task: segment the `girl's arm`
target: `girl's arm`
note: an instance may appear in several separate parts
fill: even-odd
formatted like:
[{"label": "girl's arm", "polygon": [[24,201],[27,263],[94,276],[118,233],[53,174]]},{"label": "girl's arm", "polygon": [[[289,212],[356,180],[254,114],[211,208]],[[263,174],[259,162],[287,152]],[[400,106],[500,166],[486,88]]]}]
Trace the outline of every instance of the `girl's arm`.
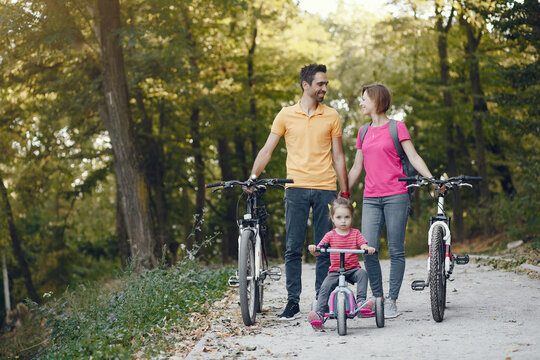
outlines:
[{"label": "girl's arm", "polygon": [[319,252],[316,252],[316,246],[312,244],[308,246],[308,249],[312,255],[317,256],[321,255],[320,254]]},{"label": "girl's arm", "polygon": [[348,174],[348,181],[349,189],[352,189],[353,187],[360,177],[361,173],[363,169],[363,155],[362,150],[358,149],[357,150],[355,157],[354,163]]}]

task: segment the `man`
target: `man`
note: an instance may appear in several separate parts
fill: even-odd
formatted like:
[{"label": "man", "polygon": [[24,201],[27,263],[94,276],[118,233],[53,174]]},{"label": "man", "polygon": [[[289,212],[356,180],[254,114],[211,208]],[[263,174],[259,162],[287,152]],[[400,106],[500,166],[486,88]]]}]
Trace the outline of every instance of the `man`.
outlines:
[{"label": "man", "polygon": [[[318,244],[326,232],[332,229],[328,214],[328,205],[337,197],[336,172],[342,192],[340,196],[349,197],[349,193],[345,159],[343,154],[341,134],[341,123],[337,111],[327,106],[321,104],[327,91],[328,80],[325,65],[311,64],[301,69],[300,82],[303,93],[300,101],[295,105],[283,108],[274,120],[270,133],[265,144],[258,154],[254,162],[250,178],[256,179],[268,163],[281,136],[285,138],[287,153],[287,177],[294,180],[294,184],[289,184],[285,191],[286,223],[286,246],[285,259],[286,283],[288,295],[288,302],[285,309],[279,318],[283,320],[291,320],[300,316],[299,302],[301,290],[301,269],[303,248],[310,208],[313,212],[314,244]],[[315,288],[317,293],[327,273],[330,263],[328,254],[321,254],[316,261],[316,279]]]}]

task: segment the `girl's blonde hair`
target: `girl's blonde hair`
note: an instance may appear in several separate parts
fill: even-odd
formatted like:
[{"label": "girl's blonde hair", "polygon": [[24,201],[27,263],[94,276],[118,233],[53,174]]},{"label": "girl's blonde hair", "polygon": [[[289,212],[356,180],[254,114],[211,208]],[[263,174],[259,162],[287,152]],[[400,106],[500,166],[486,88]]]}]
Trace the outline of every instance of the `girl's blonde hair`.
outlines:
[{"label": "girl's blonde hair", "polygon": [[344,207],[348,209],[350,211],[351,217],[354,217],[354,207],[350,200],[342,197],[338,197],[338,198],[334,200],[330,208],[330,211],[329,215],[331,220],[333,218],[336,208],[340,207]]}]

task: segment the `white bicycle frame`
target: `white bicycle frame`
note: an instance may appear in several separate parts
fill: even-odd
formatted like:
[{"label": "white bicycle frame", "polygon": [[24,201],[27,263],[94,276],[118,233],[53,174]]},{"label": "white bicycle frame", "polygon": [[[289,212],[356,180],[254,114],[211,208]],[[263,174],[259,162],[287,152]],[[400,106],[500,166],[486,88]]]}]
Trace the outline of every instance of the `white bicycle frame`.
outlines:
[{"label": "white bicycle frame", "polygon": [[[434,230],[437,226],[441,226],[444,231],[444,235],[443,239],[445,242],[446,247],[445,262],[445,271],[449,273],[451,262],[450,255],[448,250],[451,244],[451,232],[447,223],[439,220],[434,222],[430,227],[428,234],[428,245],[430,252],[428,255],[427,267],[428,273],[430,269],[431,249],[431,242],[432,234]],[[438,196],[438,204],[437,215],[445,216],[444,209],[444,196]]]},{"label": "white bicycle frame", "polygon": [[[258,280],[262,267],[261,241],[262,241],[260,236],[258,223],[255,227],[251,226],[248,227],[240,226],[238,240],[238,254],[240,254],[240,250],[241,236],[243,232],[247,230],[252,231],[255,235],[255,280]],[[251,220],[251,214],[244,214],[244,220]]]}]

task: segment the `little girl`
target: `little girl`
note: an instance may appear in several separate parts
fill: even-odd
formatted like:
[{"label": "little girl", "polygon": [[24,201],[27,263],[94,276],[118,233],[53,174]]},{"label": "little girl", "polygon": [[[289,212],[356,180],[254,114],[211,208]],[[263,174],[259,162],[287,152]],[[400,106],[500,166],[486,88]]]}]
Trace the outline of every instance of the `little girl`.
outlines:
[{"label": "little girl", "polygon": [[[368,246],[367,242],[358,229],[351,228],[354,212],[354,207],[348,199],[339,197],[333,203],[330,210],[330,216],[334,226],[334,229],[326,234],[317,246],[320,247],[324,244],[329,244],[331,248],[338,249],[354,249],[359,248],[363,250],[367,250],[368,254],[374,254],[375,248]],[[320,288],[317,303],[316,311],[311,311],[308,315],[308,320],[315,330],[323,330],[324,315],[328,310],[328,302],[330,294],[338,284],[339,276],[337,271],[340,266],[340,253],[331,253],[330,256],[331,263],[328,274]],[[362,316],[373,316],[373,301],[366,300],[367,294],[368,277],[367,273],[360,265],[357,254],[347,253],[345,257],[346,280],[351,283],[357,283],[357,294],[356,298],[357,308],[366,310],[361,312]],[[321,253],[316,252],[316,245],[309,245],[308,248],[312,255],[317,256]]]}]

